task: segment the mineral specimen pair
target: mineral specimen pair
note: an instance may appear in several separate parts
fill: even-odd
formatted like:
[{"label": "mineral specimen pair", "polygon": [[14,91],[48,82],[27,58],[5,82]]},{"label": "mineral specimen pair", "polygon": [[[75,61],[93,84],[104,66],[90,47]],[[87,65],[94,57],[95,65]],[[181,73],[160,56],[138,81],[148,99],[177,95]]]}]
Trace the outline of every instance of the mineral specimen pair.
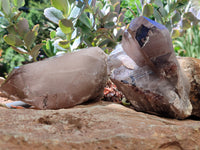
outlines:
[{"label": "mineral specimen pair", "polygon": [[19,99],[27,103],[35,106],[41,109],[55,109],[71,107],[89,100],[101,98],[109,73],[111,79],[123,93],[136,110],[164,116],[172,117],[182,119],[188,117],[192,111],[192,107],[189,98],[190,85],[183,73],[176,58],[173,48],[169,32],[164,26],[153,21],[145,17],[139,17],[132,21],[128,29],[124,33],[122,43],[122,47],[112,52],[107,59],[107,55],[99,48],[90,48],[81,50],[58,57],[22,66],[11,73],[1,87],[1,91],[5,92],[8,96],[12,96],[16,99]]}]

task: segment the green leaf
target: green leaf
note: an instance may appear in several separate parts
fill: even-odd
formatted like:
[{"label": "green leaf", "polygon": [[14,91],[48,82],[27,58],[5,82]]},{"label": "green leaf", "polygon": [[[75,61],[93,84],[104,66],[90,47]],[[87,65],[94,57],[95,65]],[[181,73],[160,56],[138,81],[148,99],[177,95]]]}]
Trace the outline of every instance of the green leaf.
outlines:
[{"label": "green leaf", "polygon": [[23,54],[28,54],[28,52],[22,48],[18,47],[10,46],[17,52]]},{"label": "green leaf", "polygon": [[43,48],[43,50],[48,57],[50,57],[55,56],[57,51],[56,52],[56,48],[54,48],[52,41],[49,39],[46,41],[43,40],[42,43],[44,44],[42,48]]},{"label": "green leaf", "polygon": [[115,27],[115,26],[114,22],[109,22],[105,24],[104,27],[108,29],[111,29]]},{"label": "green leaf", "polygon": [[73,24],[71,20],[65,19],[63,19],[59,21],[59,26],[63,33],[67,34],[72,33],[73,29]]},{"label": "green leaf", "polygon": [[81,43],[81,37],[80,36],[75,39],[71,48],[72,48],[72,50],[76,49]]},{"label": "green leaf", "polygon": [[24,40],[26,46],[28,50],[29,48],[30,50],[30,48],[34,42],[35,38],[36,38],[35,33],[34,31],[30,31],[25,35]]},{"label": "green leaf", "polygon": [[18,13],[14,13],[11,15],[15,15],[13,17],[13,22],[16,22],[21,14],[22,12],[19,11]]},{"label": "green leaf", "polygon": [[117,26],[118,25],[120,27],[126,26],[127,25],[123,22],[118,22]]},{"label": "green leaf", "polygon": [[52,39],[56,37],[56,30],[55,32],[54,30],[50,32],[50,38]]},{"label": "green leaf", "polygon": [[48,50],[52,47],[50,47],[52,44],[51,40],[47,39],[47,41],[43,40],[42,43],[46,44],[42,46],[44,47],[42,48],[46,47],[44,48]]},{"label": "green leaf", "polygon": [[187,12],[182,16],[185,18],[189,20],[191,21],[189,22],[193,22],[194,25],[198,24],[199,20],[194,16],[192,12]]},{"label": "green leaf", "polygon": [[136,1],[135,4],[137,8],[138,13],[141,14],[142,14],[142,10],[141,10],[139,5],[138,5]]},{"label": "green leaf", "polygon": [[103,5],[101,1],[96,1],[96,8],[95,6],[96,10],[98,7],[99,10],[103,9]]},{"label": "green leaf", "polygon": [[123,21],[125,17],[126,16],[122,13],[121,12],[118,16],[118,22],[123,22]]},{"label": "green leaf", "polygon": [[92,45],[92,41],[89,37],[88,39],[88,35],[84,35],[82,38],[87,47],[91,47]]},{"label": "green leaf", "polygon": [[187,4],[189,0],[177,0],[177,2],[173,5],[176,6],[176,9],[180,9],[187,5]]},{"label": "green leaf", "polygon": [[71,9],[70,11],[71,7],[70,9],[70,5],[68,1],[69,0],[51,0],[52,6],[62,11],[65,17],[66,16],[67,17],[70,13]]},{"label": "green leaf", "polygon": [[180,31],[176,29],[173,29],[172,33],[172,37],[173,39],[179,37],[180,35]]},{"label": "green leaf", "polygon": [[172,24],[175,24],[180,21],[181,17],[181,14],[177,11],[172,18]]},{"label": "green leaf", "polygon": [[103,22],[104,22],[108,21],[107,22],[113,21],[113,20],[115,16],[117,19],[118,15],[116,12],[110,12],[105,16],[103,18]]},{"label": "green leaf", "polygon": [[82,33],[87,34],[91,32],[90,29],[89,27],[88,29],[88,27],[84,25],[80,25],[79,27],[80,27]]},{"label": "green leaf", "polygon": [[13,0],[14,5],[18,8],[19,8],[25,5],[25,0]]},{"label": "green leaf", "polygon": [[149,17],[153,14],[154,10],[153,12],[153,8],[152,4],[150,4],[146,3],[143,8],[143,13],[142,11],[143,16]]},{"label": "green leaf", "polygon": [[17,34],[16,29],[17,28],[13,25],[11,25],[6,28],[9,33],[12,34],[16,35]]},{"label": "green leaf", "polygon": [[4,39],[7,44],[15,46],[15,38],[13,34],[13,37],[10,33],[9,35],[6,35],[3,37]]},{"label": "green leaf", "polygon": [[51,8],[46,8],[44,11],[44,13],[45,17],[54,23],[58,24],[60,22],[58,21],[64,18],[63,16],[63,13],[59,10],[53,7],[49,7]]},{"label": "green leaf", "polygon": [[123,34],[124,30],[123,29],[119,29],[117,32],[116,36],[114,37],[117,39]]},{"label": "green leaf", "polygon": [[186,30],[191,27],[191,21],[190,23],[189,19],[183,19],[181,23],[182,23],[181,26],[182,24],[182,29],[185,30]]},{"label": "green leaf", "polygon": [[110,41],[111,40],[108,39],[104,40],[97,46],[102,47],[108,44]]},{"label": "green leaf", "polygon": [[85,14],[87,13],[82,13],[79,19],[81,22],[89,28],[91,28],[92,27],[91,22],[87,15]]},{"label": "green leaf", "polygon": [[70,46],[70,42],[66,40],[62,40],[64,41],[60,41],[58,45],[65,49],[68,49]]},{"label": "green leaf", "polygon": [[165,23],[165,25],[169,31],[170,32],[171,32],[173,25],[173,23],[172,25],[170,21],[169,21]]},{"label": "green leaf", "polygon": [[117,6],[118,7],[120,5],[120,1],[116,0],[118,1],[111,1],[111,2],[113,6],[115,10]]},{"label": "green leaf", "polygon": [[161,8],[160,6],[159,11],[162,16],[162,17],[166,18],[168,15],[167,11],[162,7]]},{"label": "green leaf", "polygon": [[114,3],[113,7],[115,12],[119,14],[120,10],[120,1],[116,1],[118,2],[114,1],[116,3]]},{"label": "green leaf", "polygon": [[155,0],[154,3],[155,4],[160,7],[163,7],[163,4],[161,0]]},{"label": "green leaf", "polygon": [[71,35],[71,39],[73,40],[73,39],[77,38],[79,33],[77,32],[79,32],[78,29],[79,28],[75,28]]},{"label": "green leaf", "polygon": [[97,7],[97,12],[98,16],[100,19],[104,17],[104,15]]},{"label": "green leaf", "polygon": [[156,20],[158,23],[162,23],[163,25],[162,17],[160,13],[155,9],[154,10],[154,16]]},{"label": "green leaf", "polygon": [[38,24],[34,26],[32,30],[33,31],[38,32],[39,28],[39,24]]},{"label": "green leaf", "polygon": [[80,8],[76,6],[72,9],[72,10],[70,14],[70,18],[77,18],[79,15],[81,11],[81,8]]},{"label": "green leaf", "polygon": [[1,6],[2,4],[3,13],[4,11],[6,15],[9,15],[11,12],[11,6],[10,8],[11,5],[9,0],[3,0]]},{"label": "green leaf", "polygon": [[22,37],[24,37],[24,36],[28,31],[29,33],[29,25],[27,20],[23,18],[24,19],[19,19],[21,20],[17,23],[16,27],[17,27],[18,34]]},{"label": "green leaf", "polygon": [[36,61],[38,54],[39,56],[39,51],[42,47],[44,44],[42,43],[35,45],[32,49],[30,53],[34,60]]},{"label": "green leaf", "polygon": [[41,49],[44,44],[42,43],[36,45],[32,48],[31,52],[33,53],[36,53]]},{"label": "green leaf", "polygon": [[122,100],[123,101],[121,101],[124,106],[129,106],[130,105],[130,101],[129,103],[124,97]]},{"label": "green leaf", "polygon": [[13,34],[9,34],[4,36],[4,41],[5,39],[6,43],[12,46],[19,46],[23,45],[23,41],[15,35]]},{"label": "green leaf", "polygon": [[39,26],[39,24],[38,24],[34,26],[32,30],[35,34],[35,38],[38,34]]},{"label": "green leaf", "polygon": [[56,30],[56,36],[61,37],[59,38],[65,39],[66,37],[65,32],[64,34],[60,28],[59,26]]},{"label": "green leaf", "polygon": [[176,5],[175,4],[171,2],[172,3],[167,4],[168,10],[169,14],[170,13],[176,10]]}]

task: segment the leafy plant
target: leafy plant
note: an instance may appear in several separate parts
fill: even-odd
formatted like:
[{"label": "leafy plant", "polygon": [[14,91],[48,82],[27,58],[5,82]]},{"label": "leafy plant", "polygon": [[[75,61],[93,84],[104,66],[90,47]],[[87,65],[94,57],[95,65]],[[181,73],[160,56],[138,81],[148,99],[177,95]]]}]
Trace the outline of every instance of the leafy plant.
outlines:
[{"label": "leafy plant", "polygon": [[[7,30],[0,30],[1,33],[6,34],[3,39],[16,51],[20,53],[31,55],[35,62],[41,48],[47,56],[51,57],[60,52],[69,52],[76,49],[94,46],[98,46],[105,50],[105,52],[109,53],[121,39],[123,32],[125,28],[132,18],[130,14],[131,14],[135,17],[141,15],[149,17],[165,25],[172,34],[173,38],[175,38],[181,35],[190,27],[199,23],[198,17],[191,10],[191,3],[186,0],[182,1],[178,0],[166,0],[168,1],[160,0],[136,0],[138,1],[129,0],[128,2],[124,1],[120,2],[119,0],[95,0],[91,1],[85,0],[81,1],[63,0],[51,0],[52,7],[46,8],[44,12],[45,17],[49,19],[52,23],[45,21],[42,15],[37,13],[43,10],[43,7],[49,6],[49,4],[46,5],[42,4],[36,9],[37,5],[34,1],[30,3],[35,7],[29,9],[31,14],[25,15],[20,11],[17,10],[24,5],[24,0],[0,0],[0,14],[4,21],[0,24]],[[39,36],[39,40],[37,39],[39,32],[39,23],[42,28],[40,29],[44,34]],[[128,7],[128,10],[122,7],[124,6]],[[21,19],[20,16],[26,17]],[[32,19],[37,16],[39,18]],[[129,4],[132,4],[129,9]],[[42,0],[46,2],[48,0]]]},{"label": "leafy plant", "polygon": [[200,58],[200,47],[199,49],[200,41],[200,30],[199,26],[195,26],[187,30],[185,34],[184,35],[184,36],[176,38],[173,42],[174,46],[174,48],[176,52],[179,56],[186,56],[191,57]]},{"label": "leafy plant", "polygon": [[44,46],[43,44],[43,48],[42,46],[44,53],[45,51],[46,56],[50,57],[55,56],[58,52],[57,48],[53,45],[53,42],[55,42],[50,39],[46,39],[48,40],[43,40]]},{"label": "leafy plant", "polygon": [[39,52],[39,51],[43,44],[37,44],[37,45],[34,43],[37,36],[38,35],[39,25],[35,25],[30,31],[29,26],[29,25],[27,20],[23,18],[18,19],[22,12],[21,12],[17,10],[25,4],[25,1],[23,0],[0,0],[0,9],[3,13],[3,17],[7,20],[7,24],[5,26],[8,32],[8,34],[4,36],[4,40],[5,40],[7,44],[11,45],[12,48],[16,51],[22,54],[29,54],[33,59],[35,62]]},{"label": "leafy plant", "polygon": [[31,29],[35,24],[39,24],[40,26],[44,26],[47,22],[48,24],[47,20],[43,14],[45,8],[47,8],[51,6],[51,4],[49,0],[41,0],[37,1],[29,0],[28,5],[26,5],[23,7],[22,8],[26,9],[24,10],[28,9],[28,12],[24,13],[21,14],[20,17],[24,18],[28,21]]},{"label": "leafy plant", "polygon": [[141,12],[137,11],[140,9],[137,9],[142,7],[141,4],[140,0],[122,0],[120,6],[122,9],[125,8],[127,8],[127,10],[124,15],[125,16],[124,19],[125,21],[126,19],[127,23],[130,23],[132,19],[138,16],[140,16]]},{"label": "leafy plant", "polygon": [[[22,54],[17,54],[17,52],[15,51],[10,47],[5,50],[1,50],[0,53],[1,53],[0,56],[1,60],[0,58],[0,71],[1,69],[0,74],[0,76],[5,76],[9,73],[17,66],[23,65],[21,64],[28,59],[27,58],[27,57]],[[21,56],[22,55],[24,56]]]},{"label": "leafy plant", "polygon": [[24,8],[26,11],[28,8],[28,12],[24,12],[19,16],[23,18],[25,18],[28,22],[31,29],[32,27],[33,29],[34,25],[39,24],[40,28],[38,32],[38,34],[36,38],[35,43],[41,43],[42,41],[43,40],[49,38],[49,34],[51,30],[56,28],[53,24],[48,21],[43,14],[45,8],[50,7],[51,4],[49,0],[40,0],[32,1],[34,0],[29,0],[27,5],[21,8]]},{"label": "leafy plant", "polygon": [[[114,47],[119,40],[121,36],[126,25],[123,21],[124,14],[126,9],[120,10],[120,2],[114,2],[110,0],[104,1],[99,0],[99,1],[94,0],[89,6],[88,1],[76,1],[72,3],[67,0],[56,0],[58,1],[51,0],[52,7],[45,9],[44,14],[47,18],[59,26],[56,30],[56,36],[51,40],[55,40],[54,41],[53,45],[59,50],[72,51],[78,48],[88,47],[93,46],[98,46],[102,48],[106,51]],[[66,11],[66,7],[62,7],[65,5],[68,7]]]},{"label": "leafy plant", "polygon": [[141,15],[148,17],[166,26],[171,33],[172,38],[175,38],[181,36],[184,32],[186,30],[190,28],[191,26],[196,25],[198,24],[200,20],[190,11],[191,5],[192,4],[188,1],[190,0],[169,0],[165,1],[157,0],[149,0],[148,2],[143,0],[140,0],[141,4],[141,8],[137,6],[138,12],[141,12]]},{"label": "leafy plant", "polygon": [[7,23],[4,17],[0,17],[0,42],[1,48],[0,46],[1,49],[5,49],[5,51],[8,47],[8,45],[4,42],[3,37],[7,32],[4,28],[5,28],[5,24]]}]

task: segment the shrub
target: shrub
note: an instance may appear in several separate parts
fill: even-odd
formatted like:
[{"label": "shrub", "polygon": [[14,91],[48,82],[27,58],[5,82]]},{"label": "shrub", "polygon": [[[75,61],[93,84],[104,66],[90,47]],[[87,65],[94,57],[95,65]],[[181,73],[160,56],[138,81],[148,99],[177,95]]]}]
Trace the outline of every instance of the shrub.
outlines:
[{"label": "shrub", "polygon": [[184,36],[176,38],[173,42],[175,51],[177,54],[177,55],[181,56],[185,56],[197,58],[200,58],[200,47],[199,49],[200,41],[200,30],[199,26],[193,26],[192,28],[188,29],[184,35]]},{"label": "shrub", "polygon": [[[28,57],[24,57],[26,56],[12,51],[11,48],[14,47],[16,47],[12,49],[14,49],[21,53],[26,53],[27,48],[25,44],[23,43],[21,47],[21,45],[17,45],[11,42],[11,40],[15,40],[18,42],[23,41],[21,42],[25,42],[23,38],[18,32],[17,24],[24,22],[22,20],[28,24],[32,29],[36,25],[34,24],[38,24],[42,27],[39,30],[40,33],[38,35],[35,39],[33,46],[37,44],[41,43],[42,40],[48,38],[49,36],[50,28],[45,24],[52,24],[43,16],[44,7],[49,7],[51,3],[47,0],[40,0],[40,2],[30,1],[29,0],[29,5],[25,5],[25,1],[23,0],[19,0],[15,1],[7,0],[4,1],[0,0],[0,46],[1,44],[0,50],[2,53],[0,61],[1,69],[1,74],[5,74],[4,72],[8,73],[9,72],[15,67],[19,65],[21,65],[21,63],[13,63],[11,62],[16,62],[16,58],[18,58],[19,62],[28,60]],[[13,35],[13,33],[16,38],[10,39],[11,35]],[[38,54],[39,53],[35,53],[34,59],[36,59]],[[26,10],[24,9],[28,10],[28,13],[26,13],[21,10]],[[9,47],[8,43],[13,47],[7,48]],[[13,54],[17,55],[15,58]],[[13,56],[11,57],[6,57],[8,56]],[[23,6],[23,5],[26,7],[20,7]],[[33,52],[31,55],[34,55]],[[30,56],[30,52],[28,53]],[[12,53],[13,55],[9,55]],[[21,11],[17,10],[20,9]],[[9,9],[9,11],[6,10]],[[7,43],[5,41],[6,39]],[[4,35],[4,40],[3,38]],[[4,63],[7,62],[9,63]]]},{"label": "shrub", "polygon": [[7,44],[11,45],[12,48],[16,51],[22,54],[26,54],[30,55],[33,59],[35,62],[39,52],[39,51],[43,44],[35,44],[36,36],[37,38],[39,28],[39,24],[35,25],[34,26],[32,29],[29,29],[29,24],[27,20],[23,18],[18,19],[22,12],[21,12],[17,10],[25,4],[25,1],[23,0],[17,0],[13,1],[5,0],[4,1],[0,1],[0,3],[1,9],[4,14],[4,16],[3,16],[7,21],[8,22],[6,26],[6,28],[8,32],[8,34],[4,36],[4,40],[5,40]]},{"label": "shrub", "polygon": [[[90,1],[86,0],[82,1],[62,0],[51,0],[51,8],[48,0],[41,0],[39,5],[34,1],[30,1],[31,8],[27,10],[31,13],[26,14],[18,9],[25,5],[25,0],[0,0],[0,19],[2,28],[0,28],[0,36],[4,35],[3,39],[17,52],[30,55],[34,61],[36,61],[41,50],[44,51],[44,55],[51,57],[61,52],[70,52],[77,49],[94,46],[99,46],[107,53],[111,52],[118,42],[120,42],[122,37],[123,31],[133,18],[137,16],[143,15],[165,25],[169,30],[173,38],[181,42],[182,38],[176,38],[185,34],[187,39],[192,32],[192,37],[198,38],[198,35],[194,35],[195,28],[190,29],[193,25],[198,25],[199,21],[196,11],[192,11],[192,3],[187,0],[179,1],[181,0],[168,1],[162,0],[147,0],[149,1],[139,0],[134,1],[132,0],[126,1],[122,0],[121,3],[117,0],[96,0]],[[183,54],[177,50],[182,51],[181,45],[177,46],[177,42],[173,41],[176,46],[177,53]],[[9,47],[4,43],[1,47],[5,50]],[[44,15],[42,14],[44,7],[49,7],[44,10]],[[7,54],[3,52],[3,56],[7,57]],[[197,0],[193,0],[193,3],[198,2]],[[190,56],[189,52],[185,53]],[[130,8],[123,8],[130,6]],[[2,43],[2,38],[1,38],[0,42]],[[13,63],[18,65],[20,63]],[[11,53],[10,49],[7,50]],[[25,55],[19,55],[23,57]],[[195,57],[199,57],[196,54]]]},{"label": "shrub", "polygon": [[[124,18],[125,9],[120,10],[120,3],[116,1],[107,0],[107,1],[100,0],[94,1],[89,5],[87,1],[81,2],[83,1],[76,1],[71,3],[67,0],[51,0],[53,7],[45,9],[44,14],[47,18],[59,26],[56,31],[52,31],[55,36],[51,40],[56,48],[57,50],[72,51],[76,49],[81,48],[95,46],[99,46],[107,52],[111,51],[120,40],[124,29],[127,24],[123,22]],[[65,5],[66,7],[62,7]],[[65,2],[65,4],[62,3]]]},{"label": "shrub", "polygon": [[27,60],[27,56],[25,56],[21,54],[19,54],[10,47],[8,48],[1,53],[1,57],[2,57],[0,61],[1,61],[0,70],[1,70],[0,72],[0,76],[7,76],[7,73],[10,73],[16,66],[20,66],[24,63],[23,62]]},{"label": "shrub", "polygon": [[139,14],[150,18],[166,26],[171,34],[172,38],[175,38],[180,36],[184,34],[186,30],[190,28],[194,25],[197,25],[199,22],[199,20],[190,9],[191,7],[191,2],[188,0],[176,0],[172,1],[158,0],[148,0],[148,2],[143,0],[140,0],[141,4],[141,8],[137,6],[138,12],[142,12]]}]

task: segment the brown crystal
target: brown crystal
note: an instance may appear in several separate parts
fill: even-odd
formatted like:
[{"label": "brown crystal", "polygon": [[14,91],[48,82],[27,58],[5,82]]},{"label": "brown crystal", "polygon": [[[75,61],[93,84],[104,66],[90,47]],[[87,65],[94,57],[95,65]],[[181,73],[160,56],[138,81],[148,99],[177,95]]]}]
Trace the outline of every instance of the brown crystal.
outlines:
[{"label": "brown crystal", "polygon": [[103,51],[97,47],[92,48],[84,49],[74,52],[65,54],[62,56],[51,58],[41,61],[25,65],[13,71],[2,85],[1,90],[9,96],[13,96],[16,100],[20,100],[35,106],[40,109],[55,109],[71,107],[89,100],[101,98],[103,95],[104,86],[106,85],[107,77],[107,66],[106,61],[107,57]]},{"label": "brown crystal", "polygon": [[[116,66],[111,68],[111,79],[123,93],[126,97],[138,111],[142,111],[160,115],[172,117],[181,119],[187,117],[191,115],[192,107],[189,98],[190,85],[187,79],[181,69],[174,52],[170,35],[166,27],[145,17],[141,16],[133,20],[130,24],[129,28],[125,32],[123,37],[122,44],[123,50],[117,54],[115,54],[115,60],[110,54],[108,64],[115,64],[116,56],[119,63],[121,60],[121,65]],[[124,50],[123,55],[127,54],[133,61],[129,61],[133,68],[127,67],[124,59],[120,59],[122,54]]]}]

